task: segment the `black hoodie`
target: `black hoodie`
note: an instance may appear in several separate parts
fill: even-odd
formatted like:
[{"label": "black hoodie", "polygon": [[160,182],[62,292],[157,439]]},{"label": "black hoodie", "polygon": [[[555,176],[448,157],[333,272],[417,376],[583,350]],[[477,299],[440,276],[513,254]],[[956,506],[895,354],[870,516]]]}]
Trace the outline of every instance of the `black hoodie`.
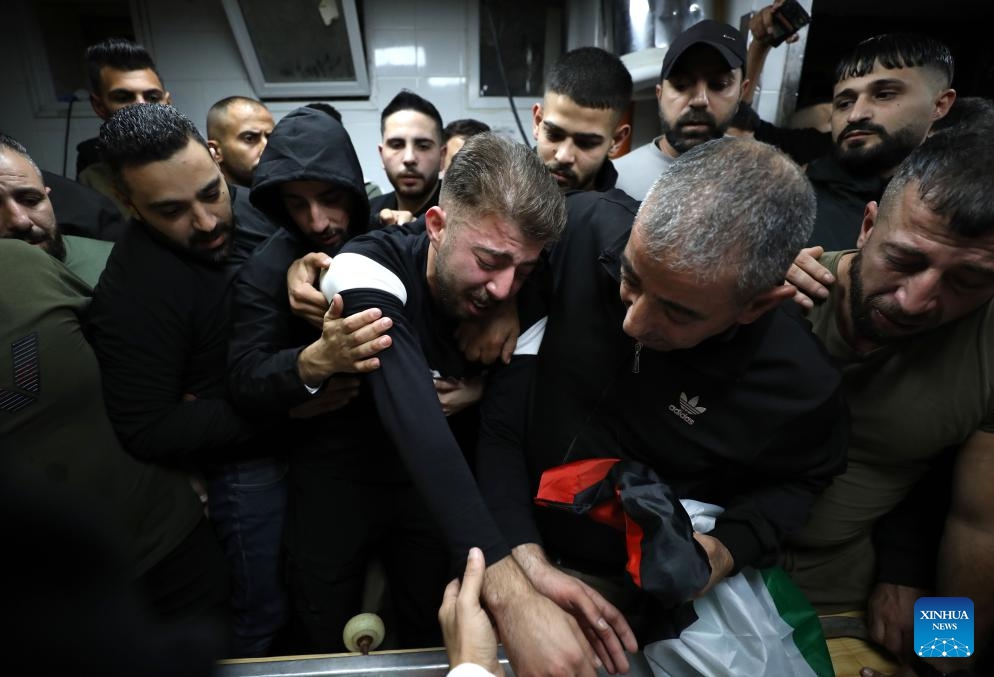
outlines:
[{"label": "black hoodie", "polygon": [[353,198],[349,222],[349,238],[366,231],[368,222],[369,206],[360,165],[350,138],[339,122],[324,112],[307,108],[300,108],[288,114],[276,125],[254,173],[250,199],[253,205],[282,227],[259,248],[243,267],[235,283],[235,319],[229,355],[231,395],[241,408],[281,414],[311,397],[297,373],[296,364],[299,352],[319,336],[318,330],[292,314],[287,297],[286,273],[292,261],[320,248],[297,228],[284,207],[278,191],[279,184],[300,180],[328,181],[349,191]]}]

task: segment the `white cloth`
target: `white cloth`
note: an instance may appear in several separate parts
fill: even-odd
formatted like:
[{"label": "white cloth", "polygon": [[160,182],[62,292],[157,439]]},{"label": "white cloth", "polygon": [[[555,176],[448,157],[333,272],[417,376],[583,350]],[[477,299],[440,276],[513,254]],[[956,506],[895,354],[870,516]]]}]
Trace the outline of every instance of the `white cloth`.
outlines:
[{"label": "white cloth", "polygon": [[446,677],[495,677],[486,668],[474,663],[462,663],[449,671]]}]

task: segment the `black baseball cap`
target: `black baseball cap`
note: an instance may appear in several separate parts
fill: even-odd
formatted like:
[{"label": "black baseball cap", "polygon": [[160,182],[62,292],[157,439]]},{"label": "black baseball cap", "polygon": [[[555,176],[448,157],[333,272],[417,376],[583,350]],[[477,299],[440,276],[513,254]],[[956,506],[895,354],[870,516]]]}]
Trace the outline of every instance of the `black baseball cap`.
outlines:
[{"label": "black baseball cap", "polygon": [[731,69],[743,67],[746,60],[746,40],[738,30],[726,24],[717,21],[705,19],[685,30],[677,37],[667,51],[663,61],[660,80],[667,79],[675,63],[686,50],[696,44],[706,44],[717,50],[727,62]]}]

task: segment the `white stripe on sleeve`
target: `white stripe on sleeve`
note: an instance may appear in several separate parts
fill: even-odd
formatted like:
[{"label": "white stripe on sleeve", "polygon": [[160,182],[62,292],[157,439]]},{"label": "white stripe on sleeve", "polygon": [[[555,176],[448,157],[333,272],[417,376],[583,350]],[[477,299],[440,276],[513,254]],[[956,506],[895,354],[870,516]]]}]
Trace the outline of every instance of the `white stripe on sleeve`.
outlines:
[{"label": "white stripe on sleeve", "polygon": [[365,256],[354,253],[342,253],[334,258],[330,268],[322,273],[320,285],[321,291],[330,302],[335,294],[354,289],[376,289],[393,295],[406,305],[408,295],[404,284],[396,274],[381,264]]}]

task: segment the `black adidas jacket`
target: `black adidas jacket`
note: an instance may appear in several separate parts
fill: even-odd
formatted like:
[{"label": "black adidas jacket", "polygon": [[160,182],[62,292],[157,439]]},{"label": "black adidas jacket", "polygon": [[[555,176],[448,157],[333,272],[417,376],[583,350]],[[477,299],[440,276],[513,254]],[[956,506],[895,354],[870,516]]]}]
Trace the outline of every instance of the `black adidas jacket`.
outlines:
[{"label": "black adidas jacket", "polygon": [[646,463],[673,488],[677,496],[714,503],[726,508],[713,533],[732,553],[736,567],[772,564],[782,536],[802,526],[814,499],[845,466],[847,415],[842,400],[840,375],[802,318],[785,307],[689,350],[658,352],[642,348],[635,373],[636,342],[621,330],[625,309],[619,298],[619,256],[626,243],[637,203],[618,190],[604,194],[577,193],[569,197],[569,228],[553,254],[554,292],[531,395],[508,393],[503,411],[484,411],[479,472],[484,492],[511,546],[542,541],[553,554],[592,571],[623,571],[625,550],[622,534],[582,517],[531,507],[540,475],[547,468],[586,458],[614,457]]}]

